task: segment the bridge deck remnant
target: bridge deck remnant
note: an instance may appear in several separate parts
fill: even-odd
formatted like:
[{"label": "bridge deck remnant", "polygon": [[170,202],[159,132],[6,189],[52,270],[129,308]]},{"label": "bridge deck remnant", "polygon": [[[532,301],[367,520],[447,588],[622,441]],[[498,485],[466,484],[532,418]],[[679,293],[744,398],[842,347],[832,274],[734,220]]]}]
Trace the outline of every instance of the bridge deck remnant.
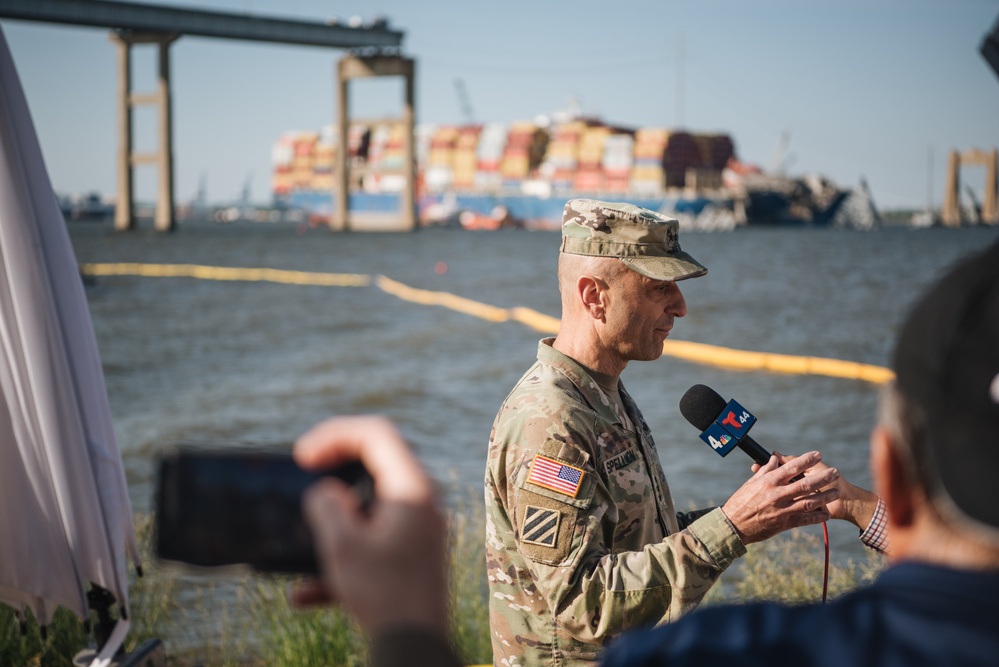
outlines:
[{"label": "bridge deck remnant", "polygon": [[[133,169],[136,164],[151,163],[159,167],[158,196],[154,224],[156,230],[169,231],[175,228],[174,207],[172,111],[169,58],[169,48],[176,39],[184,35],[342,49],[385,54],[400,49],[404,32],[390,29],[384,19],[357,26],[332,21],[320,22],[105,0],[0,0],[0,18],[111,29],[111,39],[118,51],[118,107],[119,111],[118,188],[115,217],[115,229],[124,230],[134,228],[133,201]],[[145,95],[132,94],[130,47],[141,42],[158,45],[157,92]],[[134,154],[132,138],[132,108],[139,104],[155,104],[158,108],[158,150],[150,154]],[[341,113],[340,124],[348,121]]]},{"label": "bridge deck remnant", "polygon": [[401,47],[404,32],[390,29],[384,21],[376,21],[367,26],[353,27],[337,23],[326,23],[271,17],[104,0],[0,0],[0,17],[141,32],[161,32],[185,35],[303,45],[342,49],[374,48],[381,49]]}]

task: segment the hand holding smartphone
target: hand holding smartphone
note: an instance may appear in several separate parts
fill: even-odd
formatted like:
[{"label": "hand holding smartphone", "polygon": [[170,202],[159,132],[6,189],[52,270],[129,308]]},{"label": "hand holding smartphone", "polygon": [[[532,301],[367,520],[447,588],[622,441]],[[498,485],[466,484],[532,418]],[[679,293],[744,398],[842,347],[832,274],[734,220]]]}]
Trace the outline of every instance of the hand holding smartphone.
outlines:
[{"label": "hand holding smartphone", "polygon": [[318,568],[311,534],[302,514],[302,494],[309,485],[326,475],[341,479],[357,492],[364,507],[369,506],[373,498],[373,481],[359,461],[323,471],[303,470],[293,460],[290,451],[204,448],[188,445],[172,448],[160,458],[158,474],[155,550],[159,558],[198,566],[211,567],[245,564],[258,571],[267,572],[317,574]]}]

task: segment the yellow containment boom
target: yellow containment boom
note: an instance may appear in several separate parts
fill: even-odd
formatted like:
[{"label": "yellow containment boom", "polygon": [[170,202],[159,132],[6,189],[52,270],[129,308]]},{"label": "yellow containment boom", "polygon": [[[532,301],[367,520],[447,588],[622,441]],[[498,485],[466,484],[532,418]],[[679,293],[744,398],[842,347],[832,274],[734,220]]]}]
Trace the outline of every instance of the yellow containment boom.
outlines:
[{"label": "yellow containment boom", "polygon": [[[147,277],[184,277],[208,280],[233,281],[261,281],[299,285],[354,287],[366,287],[373,284],[381,290],[402,300],[422,305],[439,306],[494,323],[515,321],[541,333],[558,334],[559,319],[525,307],[503,308],[482,303],[447,292],[414,288],[382,275],[373,278],[363,274],[343,274],[281,270],[264,268],[243,268],[194,265],[117,263],[113,264],[82,264],[81,273],[95,276],[132,275]],[[828,358],[747,351],[686,341],[667,340],[662,348],[665,355],[693,363],[735,370],[825,376],[864,381],[882,385],[895,376],[889,368]]]},{"label": "yellow containment boom", "polygon": [[767,371],[777,373],[820,375],[865,381],[881,385],[895,377],[892,371],[884,367],[826,358],[746,351],[684,341],[675,341],[667,340],[664,344],[664,354],[683,359],[690,362],[737,370],[758,371]]},{"label": "yellow containment boom", "polygon": [[206,280],[233,281],[261,281],[300,285],[337,286],[369,286],[371,281],[369,276],[362,274],[340,274],[283,270],[264,268],[248,268],[224,267],[183,264],[151,264],[129,263],[95,264],[81,264],[80,269],[83,274],[96,276],[131,275],[146,277],[187,277]]}]

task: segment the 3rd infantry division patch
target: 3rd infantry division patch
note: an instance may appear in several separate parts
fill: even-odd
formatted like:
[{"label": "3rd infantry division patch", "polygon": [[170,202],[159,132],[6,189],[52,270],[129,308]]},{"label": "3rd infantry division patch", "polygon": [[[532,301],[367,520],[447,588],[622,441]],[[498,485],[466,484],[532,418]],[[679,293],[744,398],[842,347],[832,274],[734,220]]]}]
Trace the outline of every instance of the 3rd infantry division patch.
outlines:
[{"label": "3rd infantry division patch", "polygon": [[561,512],[557,510],[527,505],[525,509],[521,541],[548,547],[555,547],[558,528],[561,516]]}]

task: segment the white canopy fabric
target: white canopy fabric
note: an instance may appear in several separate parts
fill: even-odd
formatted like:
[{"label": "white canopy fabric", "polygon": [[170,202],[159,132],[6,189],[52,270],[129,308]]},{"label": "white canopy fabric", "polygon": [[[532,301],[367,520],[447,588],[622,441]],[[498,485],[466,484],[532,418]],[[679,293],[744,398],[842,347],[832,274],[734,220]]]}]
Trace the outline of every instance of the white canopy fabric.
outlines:
[{"label": "white canopy fabric", "polygon": [[[44,162],[28,108],[3,32],[0,27],[0,394],[0,601],[20,610],[30,609],[42,625],[48,623],[56,606],[64,606],[86,619],[88,612],[86,592],[90,581],[108,590],[126,613],[128,608],[126,550],[139,565],[130,504],[122,462],[115,438],[99,352],[76,259]],[[120,643],[128,626],[123,620],[112,636]]]}]

